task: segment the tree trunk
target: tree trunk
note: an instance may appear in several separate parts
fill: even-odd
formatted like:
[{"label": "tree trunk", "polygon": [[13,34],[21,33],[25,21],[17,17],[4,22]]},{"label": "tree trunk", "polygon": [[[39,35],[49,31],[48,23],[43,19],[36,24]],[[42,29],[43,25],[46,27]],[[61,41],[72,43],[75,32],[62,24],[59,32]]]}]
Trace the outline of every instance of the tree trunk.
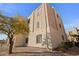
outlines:
[{"label": "tree trunk", "polygon": [[9,39],[9,54],[12,54],[13,43],[12,38],[13,40],[13,35],[11,35]]}]

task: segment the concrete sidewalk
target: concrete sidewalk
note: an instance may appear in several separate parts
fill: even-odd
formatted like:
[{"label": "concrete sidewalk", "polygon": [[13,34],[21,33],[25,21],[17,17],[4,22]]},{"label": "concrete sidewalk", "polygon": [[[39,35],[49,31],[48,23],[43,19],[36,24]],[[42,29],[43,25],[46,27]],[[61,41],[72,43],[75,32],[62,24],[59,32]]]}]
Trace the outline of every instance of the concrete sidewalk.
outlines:
[{"label": "concrete sidewalk", "polygon": [[46,49],[42,48],[38,48],[28,47],[15,47],[17,48],[13,48],[13,53],[12,54],[8,54],[8,50],[7,50],[0,52],[0,56],[69,56],[69,54],[63,53],[59,51],[56,51],[50,52]]},{"label": "concrete sidewalk", "polygon": [[13,52],[49,52],[49,50],[45,48],[41,48],[29,47],[15,47],[17,48],[13,48]]}]

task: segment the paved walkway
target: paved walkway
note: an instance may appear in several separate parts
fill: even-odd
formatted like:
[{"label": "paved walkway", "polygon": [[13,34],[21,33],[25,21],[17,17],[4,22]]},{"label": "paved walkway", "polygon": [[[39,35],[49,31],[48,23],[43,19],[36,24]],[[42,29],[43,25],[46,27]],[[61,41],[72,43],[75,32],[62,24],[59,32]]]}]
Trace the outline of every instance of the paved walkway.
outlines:
[{"label": "paved walkway", "polygon": [[63,53],[59,51],[48,52],[48,50],[46,49],[38,48],[26,47],[18,47],[13,49],[13,53],[12,54],[8,54],[8,51],[4,51],[0,53],[0,55],[5,56],[9,56],[7,55],[12,56],[68,56],[68,54],[64,53]]},{"label": "paved walkway", "polygon": [[13,52],[49,52],[49,50],[44,48],[40,48],[30,47],[15,47],[17,48],[13,48]]}]

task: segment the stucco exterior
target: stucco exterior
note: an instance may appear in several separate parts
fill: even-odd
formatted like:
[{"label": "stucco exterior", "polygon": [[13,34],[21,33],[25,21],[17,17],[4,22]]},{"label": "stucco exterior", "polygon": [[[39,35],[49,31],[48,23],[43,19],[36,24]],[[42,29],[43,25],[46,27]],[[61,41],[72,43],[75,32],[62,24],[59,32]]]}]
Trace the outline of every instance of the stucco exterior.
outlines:
[{"label": "stucco exterior", "polygon": [[[31,15],[29,17],[30,21],[29,26],[30,30],[29,37],[28,46],[34,47],[47,48],[48,48],[52,49],[57,47],[62,43],[60,42],[66,41],[66,36],[63,24],[61,18],[57,12],[56,14],[56,10],[49,5],[47,4],[43,4],[41,5],[37,8],[37,9],[33,11]],[[42,36],[41,41],[40,43],[36,43],[37,39],[36,40],[37,35],[41,35]]]},{"label": "stucco exterior", "polygon": [[26,46],[26,39],[27,37],[26,36],[22,34],[17,34],[19,35],[15,35],[13,39],[14,47],[21,47]]},{"label": "stucco exterior", "polygon": [[[21,34],[18,34],[14,35],[14,37],[12,41],[13,42],[13,46],[14,48],[17,47],[27,47],[26,39],[27,41],[27,36],[20,33]],[[7,39],[7,47],[9,44],[9,39]]]}]

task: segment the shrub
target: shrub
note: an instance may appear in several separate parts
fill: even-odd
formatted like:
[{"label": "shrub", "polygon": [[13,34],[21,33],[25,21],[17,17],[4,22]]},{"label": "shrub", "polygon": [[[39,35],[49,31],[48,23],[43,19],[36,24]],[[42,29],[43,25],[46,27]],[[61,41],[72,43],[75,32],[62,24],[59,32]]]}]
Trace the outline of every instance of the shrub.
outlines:
[{"label": "shrub", "polygon": [[67,49],[72,47],[73,45],[73,43],[71,42],[64,42],[64,43],[63,47]]},{"label": "shrub", "polygon": [[79,42],[75,42],[75,46],[78,47],[79,47]]},{"label": "shrub", "polygon": [[60,46],[55,49],[55,50],[64,52],[68,49],[72,47],[73,47],[73,43],[71,42],[62,42]]},{"label": "shrub", "polygon": [[71,42],[62,42],[60,46],[54,49],[54,50],[59,51],[65,52],[66,51],[70,48],[73,47],[73,43]]}]

